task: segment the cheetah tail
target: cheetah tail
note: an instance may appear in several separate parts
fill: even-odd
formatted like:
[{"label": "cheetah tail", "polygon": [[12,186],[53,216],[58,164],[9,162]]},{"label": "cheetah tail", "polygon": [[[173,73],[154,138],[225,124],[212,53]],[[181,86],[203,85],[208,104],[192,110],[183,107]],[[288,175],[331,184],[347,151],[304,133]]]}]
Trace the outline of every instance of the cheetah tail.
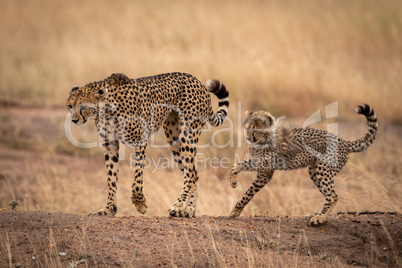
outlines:
[{"label": "cheetah tail", "polygon": [[365,134],[365,136],[353,142],[351,142],[351,147],[350,151],[353,152],[361,152],[366,150],[374,141],[376,139],[378,126],[377,117],[372,108],[367,104],[363,104],[358,106],[357,106],[355,110],[358,114],[362,114],[366,117],[367,123],[368,128]]},{"label": "cheetah tail", "polygon": [[207,86],[208,91],[212,93],[218,97],[219,101],[219,108],[216,114],[215,115],[211,106],[209,117],[208,119],[210,124],[214,126],[218,126],[222,124],[227,114],[227,112],[229,105],[229,93],[226,88],[225,85],[218,80],[208,80],[206,88]]}]

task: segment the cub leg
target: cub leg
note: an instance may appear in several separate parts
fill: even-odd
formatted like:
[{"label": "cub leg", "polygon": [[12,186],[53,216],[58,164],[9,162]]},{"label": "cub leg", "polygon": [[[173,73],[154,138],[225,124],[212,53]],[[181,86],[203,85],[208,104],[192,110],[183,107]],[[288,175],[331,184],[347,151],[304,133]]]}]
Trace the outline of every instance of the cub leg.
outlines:
[{"label": "cub leg", "polygon": [[323,207],[320,212],[311,218],[310,224],[314,226],[324,223],[328,214],[332,211],[335,206],[338,199],[338,195],[336,193],[334,189],[334,182],[333,177],[336,175],[337,171],[330,167],[322,163],[318,163],[314,166],[309,167],[309,173],[312,180],[319,190],[324,197],[324,203]]},{"label": "cub leg", "polygon": [[253,162],[250,158],[250,160],[247,160],[235,163],[233,166],[229,176],[229,180],[231,184],[232,187],[235,188],[237,187],[237,176],[240,172],[245,171],[256,171],[257,169],[257,168],[254,164],[253,166]]},{"label": "cub leg", "polygon": [[271,180],[274,172],[273,170],[265,169],[258,169],[258,173],[256,179],[249,188],[242,196],[236,204],[232,210],[229,215],[231,217],[238,217],[242,212],[244,208],[250,201],[254,196],[256,194]]}]

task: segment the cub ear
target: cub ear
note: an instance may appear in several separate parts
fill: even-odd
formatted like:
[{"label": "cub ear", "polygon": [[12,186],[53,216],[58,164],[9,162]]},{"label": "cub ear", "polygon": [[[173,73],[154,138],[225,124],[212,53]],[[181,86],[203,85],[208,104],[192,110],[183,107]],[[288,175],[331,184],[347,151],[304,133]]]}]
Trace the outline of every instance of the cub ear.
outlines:
[{"label": "cub ear", "polygon": [[268,128],[274,125],[275,124],[275,120],[273,116],[268,113],[267,113],[265,114],[264,114],[263,118],[264,123],[266,126]]},{"label": "cub ear", "polygon": [[269,125],[270,126],[272,126],[273,125],[275,120],[274,119],[270,114],[267,118]]},{"label": "cub ear", "polygon": [[71,93],[72,93],[80,88],[79,86],[75,85],[71,88]]},{"label": "cub ear", "polygon": [[252,112],[247,111],[245,112],[247,116],[251,116],[252,114]]},{"label": "cub ear", "polygon": [[102,89],[98,89],[98,90],[95,94],[95,98],[98,99],[103,99],[108,91],[108,89],[106,88],[100,88]]}]

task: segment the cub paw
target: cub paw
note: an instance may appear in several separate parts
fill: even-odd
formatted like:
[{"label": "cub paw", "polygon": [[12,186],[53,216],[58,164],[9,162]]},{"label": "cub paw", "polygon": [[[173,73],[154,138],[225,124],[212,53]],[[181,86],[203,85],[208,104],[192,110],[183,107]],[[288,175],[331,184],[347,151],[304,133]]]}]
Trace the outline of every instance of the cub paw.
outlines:
[{"label": "cub paw", "polygon": [[310,225],[312,226],[316,226],[324,223],[325,221],[325,217],[322,215],[315,215],[317,216],[313,216],[310,221]]},{"label": "cub paw", "polygon": [[231,184],[232,188],[236,188],[237,186],[237,175],[231,173],[229,176],[229,180]]}]

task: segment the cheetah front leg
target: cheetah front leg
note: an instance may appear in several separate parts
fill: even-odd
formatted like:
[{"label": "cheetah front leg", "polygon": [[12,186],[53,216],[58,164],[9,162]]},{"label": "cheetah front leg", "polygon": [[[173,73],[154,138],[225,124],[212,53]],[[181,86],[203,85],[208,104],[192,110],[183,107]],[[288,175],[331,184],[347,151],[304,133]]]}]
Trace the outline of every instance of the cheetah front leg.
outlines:
[{"label": "cheetah front leg", "polygon": [[134,181],[132,185],[132,195],[131,199],[137,210],[139,212],[144,215],[147,211],[147,201],[145,196],[143,192],[143,176],[144,162],[146,155],[146,150],[147,144],[144,145],[138,148],[136,148],[135,155],[135,162]]},{"label": "cheetah front leg", "polygon": [[265,169],[260,168],[262,169],[258,169],[258,172],[256,180],[254,181],[247,191],[243,194],[241,198],[236,204],[232,210],[229,215],[229,217],[236,217],[240,216],[240,215],[244,209],[244,208],[250,201],[254,196],[256,194],[271,180],[274,172],[273,170]]},{"label": "cheetah front leg", "polygon": [[106,209],[100,209],[96,214],[92,212],[92,215],[109,215],[114,216],[117,211],[117,197],[116,199],[117,186],[119,167],[119,156],[118,152],[119,148],[118,140],[114,142],[104,142],[104,153],[107,172],[108,194]]},{"label": "cheetah front leg", "polygon": [[245,171],[256,171],[257,169],[257,168],[254,164],[253,166],[253,162],[250,158],[250,160],[247,160],[235,163],[233,166],[229,176],[229,180],[231,184],[232,187],[235,188],[237,187],[237,176],[240,172]]},{"label": "cheetah front leg", "polygon": [[188,205],[186,209],[186,214],[192,217],[195,217],[196,215],[196,210],[198,197],[199,193],[199,189],[198,174],[196,174],[196,183],[195,181],[194,189],[189,199]]}]

